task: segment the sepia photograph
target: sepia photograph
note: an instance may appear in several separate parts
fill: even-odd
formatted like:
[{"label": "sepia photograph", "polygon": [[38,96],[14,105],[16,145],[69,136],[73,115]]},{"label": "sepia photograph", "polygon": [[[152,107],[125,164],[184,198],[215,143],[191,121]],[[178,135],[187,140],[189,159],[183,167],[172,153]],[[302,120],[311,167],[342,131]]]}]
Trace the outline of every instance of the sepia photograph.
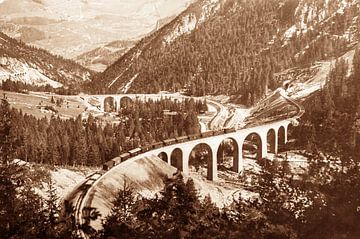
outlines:
[{"label": "sepia photograph", "polygon": [[360,0],[0,0],[0,238],[9,239],[360,239]]}]

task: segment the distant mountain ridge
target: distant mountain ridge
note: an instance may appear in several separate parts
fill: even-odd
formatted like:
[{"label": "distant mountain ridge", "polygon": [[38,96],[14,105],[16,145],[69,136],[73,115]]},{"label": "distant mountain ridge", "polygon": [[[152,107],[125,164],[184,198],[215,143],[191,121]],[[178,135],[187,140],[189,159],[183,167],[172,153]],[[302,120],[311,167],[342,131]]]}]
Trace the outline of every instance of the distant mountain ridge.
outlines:
[{"label": "distant mountain ridge", "polygon": [[84,66],[95,71],[99,71],[100,72],[106,69],[110,65],[123,55],[130,49],[134,46],[136,41],[124,41],[120,40],[118,41],[114,41],[85,53],[81,54],[82,55],[77,56],[75,60]]},{"label": "distant mountain ridge", "polygon": [[[84,66],[95,71],[100,72],[104,71],[108,67],[114,63],[115,61],[121,57],[135,45],[142,37],[141,38],[132,40],[119,40],[108,43],[100,47],[94,49],[88,52],[82,54],[76,57],[75,60]],[[158,20],[156,26],[153,31],[143,37],[149,36],[173,20],[177,16],[168,16],[170,17],[163,18]]]},{"label": "distant mountain ridge", "polygon": [[55,56],[44,50],[29,46],[12,38],[1,32],[0,33],[0,80],[10,79],[22,81],[25,83],[32,84],[32,83],[42,85],[50,84],[54,87],[73,85],[81,85],[86,81],[90,81],[93,74],[93,71],[87,69],[74,61],[65,59],[59,56]]}]

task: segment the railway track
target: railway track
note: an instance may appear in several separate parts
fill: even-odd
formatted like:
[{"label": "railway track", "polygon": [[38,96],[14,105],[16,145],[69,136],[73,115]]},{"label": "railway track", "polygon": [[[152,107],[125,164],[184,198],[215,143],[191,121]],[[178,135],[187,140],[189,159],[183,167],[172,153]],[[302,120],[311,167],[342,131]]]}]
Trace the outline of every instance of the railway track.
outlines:
[{"label": "railway track", "polygon": [[67,196],[67,201],[73,205],[74,207],[75,217],[75,221],[78,226],[78,234],[83,238],[88,238],[81,228],[81,227],[84,223],[83,211],[84,205],[85,204],[84,200],[88,192],[88,191],[97,180],[101,177],[103,173],[99,171],[97,171],[87,176],[84,181],[81,182],[74,190],[71,194]]},{"label": "railway track", "polygon": [[[89,199],[90,190],[93,186],[101,177],[104,174],[100,172],[95,172],[87,177],[85,181],[74,191],[75,197],[75,220],[78,225],[84,225],[84,218],[83,211],[86,207],[88,197]],[[139,148],[129,151],[126,155],[121,155],[117,157],[115,161],[108,165],[106,165],[106,170],[108,170],[127,159],[137,156],[139,154],[146,152],[155,148],[166,146],[172,144],[180,143],[185,136],[174,139],[170,139],[163,143],[159,142],[152,145]],[[223,127],[224,123],[227,119],[228,113],[225,107],[216,102],[211,102],[218,111],[217,115],[209,122],[209,126],[212,128],[219,125],[222,121],[222,125],[219,127]],[[295,120],[302,116],[305,110],[296,102],[291,99],[285,94],[280,93],[281,96],[287,101],[297,107],[297,115],[289,118]],[[212,135],[199,134],[198,138],[194,138],[193,139],[194,135],[186,136],[186,140],[193,140],[204,137],[208,137],[215,136],[218,131],[212,131],[205,134],[215,133]],[[80,226],[79,231],[79,235],[83,238],[89,238]],[[235,132],[235,128],[231,129],[221,130],[223,134],[229,133],[228,130],[234,130]],[[279,121],[278,119],[273,121]]]}]

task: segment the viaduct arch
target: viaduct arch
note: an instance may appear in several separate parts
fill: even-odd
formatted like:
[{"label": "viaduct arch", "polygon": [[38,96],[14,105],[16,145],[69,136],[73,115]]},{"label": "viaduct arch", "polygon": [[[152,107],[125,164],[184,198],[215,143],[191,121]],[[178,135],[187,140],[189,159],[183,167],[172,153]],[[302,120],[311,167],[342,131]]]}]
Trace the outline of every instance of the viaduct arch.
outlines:
[{"label": "viaduct arch", "polygon": [[185,98],[190,98],[190,97],[171,94],[117,94],[113,95],[92,95],[82,96],[82,100],[83,99],[89,103],[91,99],[95,100],[99,102],[97,106],[101,112],[117,112],[122,108],[126,107],[133,102],[137,100],[142,101],[146,101],[150,100],[157,101],[163,99],[170,99],[175,101],[177,100],[181,100]]},{"label": "viaduct arch", "polygon": [[[255,134],[258,139],[261,139],[256,143],[260,146],[256,148],[256,152],[261,154],[262,157],[266,157],[268,153],[268,146],[270,151],[273,150],[277,151],[281,143],[285,144],[288,139],[288,131],[291,125],[297,126],[297,119],[301,117],[304,111],[300,105],[290,99],[286,95],[282,95],[286,100],[295,105],[298,109],[298,115],[293,117],[253,127],[246,128],[233,132],[220,135],[216,135],[209,137],[196,139],[151,150],[128,159],[129,163],[136,161],[141,158],[149,156],[158,155],[167,163],[171,165],[171,156],[173,155],[173,161],[185,175],[189,173],[189,165],[191,151],[199,144],[207,144],[211,149],[212,160],[209,160],[211,164],[208,168],[208,180],[217,180],[217,164],[220,158],[217,151],[223,141],[230,138],[234,140],[238,147],[238,154],[236,158],[234,155],[233,170],[240,174],[243,170],[243,149],[248,145],[247,141],[248,136]],[[104,183],[101,187],[107,186],[108,184],[105,179],[111,177],[121,169],[121,164],[119,164],[101,176],[94,180],[91,187],[87,191],[77,208],[77,217],[81,219],[81,210],[87,205],[93,205],[93,198],[98,196],[101,192],[97,191],[97,185]],[[144,96],[143,99],[150,99],[154,100],[163,98],[157,95],[153,98]],[[174,152],[178,152],[181,151],[181,160],[178,160],[180,154]],[[101,205],[106,206],[103,202],[100,202]],[[169,99],[176,99],[170,96]],[[275,131],[275,138],[272,136]],[[104,109],[104,104],[100,108]]]},{"label": "viaduct arch", "polygon": [[[293,122],[290,120],[282,120],[284,121],[275,122],[259,126],[248,128],[238,130],[234,132],[205,138],[201,138],[152,150],[135,157],[135,158],[153,155],[158,155],[164,161],[182,171],[185,175],[189,173],[190,160],[202,160],[206,162],[208,171],[207,176],[207,180],[216,180],[218,177],[218,164],[221,159],[221,155],[219,151],[224,141],[231,140],[233,144],[232,154],[233,158],[232,166],[232,170],[237,173],[242,173],[244,169],[243,166],[243,160],[246,155],[244,152],[251,151],[248,153],[257,159],[265,158],[270,153],[277,153],[280,142],[284,144],[287,142],[287,128]],[[194,151],[199,145],[207,148],[207,155],[194,155]],[[282,137],[279,137],[280,132],[284,133]],[[199,157],[205,157],[205,159],[199,159]]]}]

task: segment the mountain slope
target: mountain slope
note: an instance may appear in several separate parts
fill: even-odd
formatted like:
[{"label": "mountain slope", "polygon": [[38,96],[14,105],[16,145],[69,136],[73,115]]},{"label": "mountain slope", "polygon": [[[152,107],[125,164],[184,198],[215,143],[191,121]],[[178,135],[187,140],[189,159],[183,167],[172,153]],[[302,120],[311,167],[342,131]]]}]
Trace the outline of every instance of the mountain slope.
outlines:
[{"label": "mountain slope", "polygon": [[352,1],[330,0],[326,1],[306,0],[285,0],[281,1],[273,0],[268,1],[256,0],[239,1],[231,0],[199,0],[171,22],[150,36],[145,38],[126,54],[101,74],[96,75],[94,83],[97,92],[122,92],[130,81],[129,92],[156,92],[161,90],[178,91],[185,88],[194,95],[217,94],[229,94],[237,96],[239,103],[251,105],[267,93],[268,88],[275,88],[281,84],[274,75],[286,69],[299,66],[311,65],[316,61],[336,56],[346,51],[358,39],[357,32],[359,21],[357,17],[359,14],[358,1]]},{"label": "mountain slope", "polygon": [[29,84],[34,83],[38,85],[44,85],[49,84],[55,87],[59,87],[63,85],[78,84],[82,83],[85,81],[89,81],[93,72],[70,60],[67,60],[59,56],[55,56],[44,50],[29,46],[10,37],[0,32],[0,80],[4,80],[8,79],[19,80]]},{"label": "mountain slope", "polygon": [[[137,40],[133,39],[134,40],[121,40],[113,41],[90,51],[82,54],[76,57],[75,60],[84,66],[95,71],[101,72],[114,63],[118,59],[121,57],[135,45],[138,40],[143,37],[139,37]],[[173,20],[177,15],[160,19],[157,21],[156,26],[149,34],[145,34],[145,36],[151,35],[159,29]]]},{"label": "mountain slope", "polygon": [[123,0],[69,0],[65,1],[61,0],[43,0],[39,1],[27,0],[5,0],[0,2],[0,27],[4,33],[16,39],[35,46],[46,49],[52,53],[60,55],[64,57],[73,59],[79,55],[116,40],[120,40],[137,39],[153,30],[158,19],[163,18],[177,14],[186,8],[188,2],[193,0],[139,0],[135,1]]},{"label": "mountain slope", "polygon": [[106,69],[106,67],[110,65],[123,55],[130,49],[134,46],[135,42],[133,41],[114,41],[85,53],[81,54],[82,55],[77,56],[75,60],[84,66],[93,70],[98,71],[102,71]]}]

